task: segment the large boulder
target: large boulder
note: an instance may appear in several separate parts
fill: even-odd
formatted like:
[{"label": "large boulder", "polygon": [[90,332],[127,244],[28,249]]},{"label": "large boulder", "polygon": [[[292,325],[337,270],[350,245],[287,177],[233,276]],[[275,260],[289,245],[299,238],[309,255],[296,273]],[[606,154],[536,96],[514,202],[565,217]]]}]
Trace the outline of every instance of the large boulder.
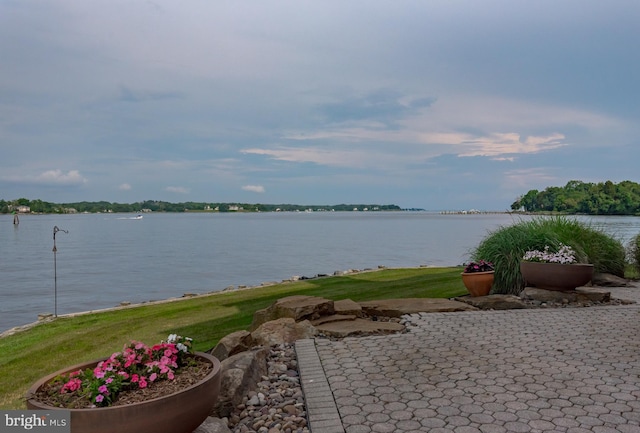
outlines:
[{"label": "large boulder", "polygon": [[299,295],[295,295],[279,299],[267,309],[259,310],[254,313],[253,322],[251,326],[251,330],[255,330],[264,323],[282,318],[291,318],[297,321],[316,319],[324,315],[330,315],[334,313],[334,301],[318,297]]},{"label": "large boulder", "polygon": [[317,330],[307,319],[297,323],[293,318],[286,317],[264,323],[251,333],[252,340],[258,345],[268,347],[285,343],[293,343],[300,339],[312,338],[317,334]]},{"label": "large boulder", "polygon": [[231,356],[241,352],[246,351],[256,346],[250,332],[242,330],[227,335],[221,339],[215,347],[208,353],[210,353],[221,361]]},{"label": "large boulder", "polygon": [[221,361],[221,378],[220,393],[217,401],[210,415],[221,418],[229,416],[237,405],[241,403],[244,396],[249,390],[256,389],[258,382],[268,373],[267,358],[269,352],[268,348],[257,348],[252,350],[239,353]]}]

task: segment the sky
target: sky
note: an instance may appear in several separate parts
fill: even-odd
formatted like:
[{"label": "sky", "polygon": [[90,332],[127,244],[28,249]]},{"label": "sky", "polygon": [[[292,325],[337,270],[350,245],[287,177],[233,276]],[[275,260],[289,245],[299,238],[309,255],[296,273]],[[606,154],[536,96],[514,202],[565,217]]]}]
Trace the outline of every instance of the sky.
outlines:
[{"label": "sky", "polygon": [[528,190],[565,185],[568,181],[603,182],[640,181],[640,3],[636,0],[419,0],[281,1],[167,0],[0,0],[0,199],[37,199],[57,203],[100,201],[131,203],[145,200],[320,205],[347,203],[387,204],[431,210],[506,210]]}]

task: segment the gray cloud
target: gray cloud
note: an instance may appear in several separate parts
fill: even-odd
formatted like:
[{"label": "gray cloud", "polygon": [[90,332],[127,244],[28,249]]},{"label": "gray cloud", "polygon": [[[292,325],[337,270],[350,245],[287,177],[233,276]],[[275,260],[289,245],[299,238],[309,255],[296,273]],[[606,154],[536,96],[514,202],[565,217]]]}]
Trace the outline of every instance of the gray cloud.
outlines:
[{"label": "gray cloud", "polygon": [[[136,199],[172,199],[186,193],[195,200],[215,199],[234,201],[250,187],[264,187],[260,201],[333,203],[362,197],[409,206],[445,206],[502,208],[531,184],[539,188],[552,181],[560,183],[596,174],[603,180],[623,175],[638,182],[634,161],[640,159],[638,56],[633,55],[639,35],[640,3],[632,0],[582,0],[519,2],[504,0],[445,2],[407,1],[401,5],[374,1],[289,3],[269,0],[249,5],[219,2],[191,2],[189,6],[168,0],[146,2],[58,0],[54,2],[0,1],[0,184],[5,200],[27,195],[51,201],[96,200],[127,201],[135,191]],[[489,204],[470,203],[467,184],[476,182],[496,192]],[[135,189],[113,187],[124,181]],[[526,182],[513,182],[518,175],[526,176]]]},{"label": "gray cloud", "polygon": [[327,121],[339,123],[343,122],[367,120],[377,121],[386,124],[394,123],[397,120],[405,116],[413,114],[417,110],[431,106],[437,99],[430,97],[423,97],[410,99],[395,90],[387,89],[381,89],[362,96],[349,97],[339,101],[322,105],[319,110]]}]

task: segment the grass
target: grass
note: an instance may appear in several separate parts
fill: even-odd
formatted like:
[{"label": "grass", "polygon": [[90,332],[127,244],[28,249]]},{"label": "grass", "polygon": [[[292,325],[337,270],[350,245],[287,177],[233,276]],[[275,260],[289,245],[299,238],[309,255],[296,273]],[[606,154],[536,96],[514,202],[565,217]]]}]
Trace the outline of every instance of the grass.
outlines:
[{"label": "grass", "polygon": [[206,351],[214,347],[220,338],[232,332],[249,328],[255,311],[267,307],[279,298],[297,294],[319,296],[334,300],[349,298],[355,301],[413,297],[448,298],[467,293],[460,278],[461,268],[411,268],[407,269],[393,269],[285,283],[253,289],[227,292],[175,302],[163,303],[57,319],[0,339],[0,409],[25,409],[23,398],[28,388],[39,378],[64,367],[110,355],[132,339],[151,344],[157,343],[173,333],[194,338],[196,351]]}]

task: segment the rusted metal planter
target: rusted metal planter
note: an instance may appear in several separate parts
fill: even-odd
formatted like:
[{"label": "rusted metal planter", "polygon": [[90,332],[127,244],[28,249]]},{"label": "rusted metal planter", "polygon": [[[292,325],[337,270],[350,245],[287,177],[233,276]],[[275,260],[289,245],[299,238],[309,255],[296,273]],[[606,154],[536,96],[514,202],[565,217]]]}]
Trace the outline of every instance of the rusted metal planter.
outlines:
[{"label": "rusted metal planter", "polygon": [[591,281],[593,276],[593,264],[564,264],[535,262],[521,261],[520,268],[525,285],[548,290],[563,291],[568,291],[573,290],[578,287],[583,286]]},{"label": "rusted metal planter", "polygon": [[467,273],[465,272],[461,273],[463,282],[472,297],[481,296],[485,296],[489,294],[494,281],[494,271],[486,271],[484,272],[473,272]]},{"label": "rusted metal planter", "polygon": [[82,369],[95,367],[103,359],[77,365],[57,371],[37,381],[27,392],[27,409],[32,410],[44,410],[48,411],[67,410],[71,412],[71,433],[139,433],[143,432],[166,433],[192,433],[208,416],[217,399],[220,389],[221,367],[219,360],[212,355],[197,351],[194,355],[211,363],[213,367],[211,372],[203,379],[191,386],[173,394],[130,405],[80,409],[64,409],[46,405],[33,398],[39,388],[59,375]]}]

